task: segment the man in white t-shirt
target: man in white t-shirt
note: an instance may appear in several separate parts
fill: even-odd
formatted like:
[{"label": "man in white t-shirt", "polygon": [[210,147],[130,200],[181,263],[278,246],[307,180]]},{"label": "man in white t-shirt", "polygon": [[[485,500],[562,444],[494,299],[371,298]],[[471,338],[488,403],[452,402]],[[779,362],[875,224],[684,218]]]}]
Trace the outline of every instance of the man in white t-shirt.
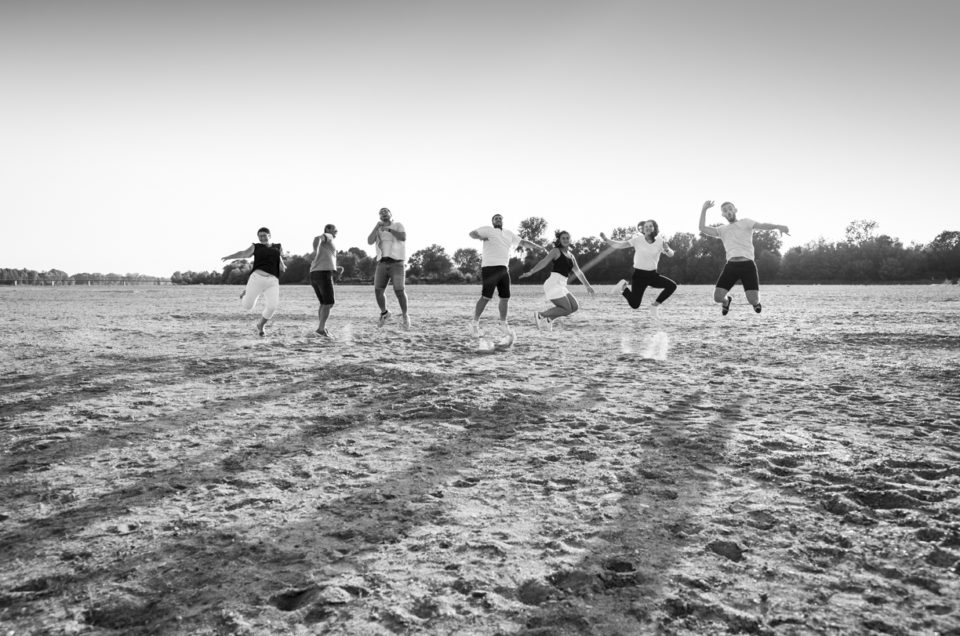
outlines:
[{"label": "man in white t-shirt", "polygon": [[481,296],[476,305],[474,319],[471,325],[471,333],[476,336],[480,336],[480,318],[487,304],[492,298],[495,289],[499,296],[499,326],[502,331],[508,332],[507,316],[511,281],[508,267],[511,251],[522,245],[543,250],[544,248],[530,241],[521,238],[511,231],[503,229],[503,216],[495,213],[491,220],[492,226],[485,226],[469,232],[471,238],[483,241],[481,264],[482,287]]},{"label": "man in white t-shirt", "polygon": [[622,294],[633,309],[639,309],[646,287],[662,290],[651,305],[651,316],[655,319],[659,318],[659,308],[677,289],[677,283],[658,272],[659,261],[661,254],[672,257],[675,253],[659,234],[659,225],[654,219],[638,222],[637,228],[642,232],[629,239],[620,241],[609,239],[601,231],[600,236],[611,248],[618,249],[635,248],[633,270],[630,282],[623,278],[615,287],[615,291]]},{"label": "man in white t-shirt", "polygon": [[715,205],[713,201],[706,201],[702,208],[699,223],[699,230],[703,235],[720,238],[723,243],[727,261],[717,281],[714,296],[715,302],[722,304],[722,314],[727,315],[732,299],[729,292],[738,281],[742,282],[746,297],[757,313],[761,313],[761,304],[759,298],[759,275],[754,259],[753,230],[777,230],[782,234],[789,234],[789,227],[782,225],[756,222],[750,219],[737,220],[737,209],[731,202],[726,202],[721,205],[722,216],[729,222],[726,226],[711,227],[706,225],[706,211]]},{"label": "man in white t-shirt", "polygon": [[403,225],[393,220],[391,211],[384,207],[379,210],[380,219],[368,237],[368,244],[375,245],[377,261],[374,279],[375,296],[380,312],[378,326],[382,327],[391,315],[386,307],[385,292],[388,281],[391,281],[401,309],[403,327],[409,330],[410,326],[405,288],[405,249],[406,233]]}]

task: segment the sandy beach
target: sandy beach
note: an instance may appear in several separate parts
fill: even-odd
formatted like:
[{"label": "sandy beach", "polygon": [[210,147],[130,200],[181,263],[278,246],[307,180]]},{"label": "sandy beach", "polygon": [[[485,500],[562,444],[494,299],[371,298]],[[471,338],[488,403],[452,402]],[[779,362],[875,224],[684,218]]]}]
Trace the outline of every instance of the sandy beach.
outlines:
[{"label": "sandy beach", "polygon": [[[309,287],[283,286],[280,312],[260,339],[237,301],[241,287],[152,287],[0,288],[5,318],[0,340],[0,634],[607,634],[818,633],[960,634],[960,286],[821,287],[766,286],[760,316],[747,305],[738,286],[731,314],[723,318],[708,286],[682,286],[663,309],[659,326],[604,287],[593,299],[575,284],[583,309],[550,332],[538,332],[529,317],[546,304],[537,286],[515,286],[511,308],[517,339],[506,351],[481,351],[467,329],[479,287],[409,286],[413,329],[404,331],[396,319],[378,330],[372,287],[340,286],[328,326],[338,339],[316,339],[316,301]],[[496,304],[490,303],[482,323],[492,335]]]}]

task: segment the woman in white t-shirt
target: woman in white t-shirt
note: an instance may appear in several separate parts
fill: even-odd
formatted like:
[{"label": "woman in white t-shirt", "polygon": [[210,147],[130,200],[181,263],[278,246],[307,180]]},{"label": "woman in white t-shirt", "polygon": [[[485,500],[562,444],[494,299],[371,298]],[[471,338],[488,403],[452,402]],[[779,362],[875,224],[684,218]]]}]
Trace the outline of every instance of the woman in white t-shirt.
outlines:
[{"label": "woman in white t-shirt", "polygon": [[657,269],[661,253],[672,257],[674,252],[659,234],[659,228],[657,222],[651,219],[637,223],[641,234],[624,241],[609,240],[602,232],[600,235],[608,245],[616,249],[625,249],[631,247],[635,249],[632,277],[630,281],[623,279],[616,285],[615,290],[623,295],[634,310],[639,308],[646,288],[650,287],[662,290],[651,306],[651,316],[658,318],[658,307],[675,292],[677,285],[674,281],[658,273]]}]

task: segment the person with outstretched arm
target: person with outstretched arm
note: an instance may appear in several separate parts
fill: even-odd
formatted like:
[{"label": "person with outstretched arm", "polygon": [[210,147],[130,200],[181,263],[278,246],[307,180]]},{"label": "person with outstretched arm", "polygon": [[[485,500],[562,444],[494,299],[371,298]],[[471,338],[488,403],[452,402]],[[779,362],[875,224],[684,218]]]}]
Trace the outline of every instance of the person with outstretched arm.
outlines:
[{"label": "person with outstretched arm", "polygon": [[784,225],[757,222],[747,218],[737,219],[737,208],[731,202],[724,202],[721,206],[721,213],[728,223],[720,226],[706,226],[706,211],[714,206],[714,202],[709,200],[703,203],[699,221],[699,230],[704,235],[721,239],[724,248],[727,261],[717,281],[714,293],[714,302],[722,304],[722,315],[728,315],[732,299],[729,292],[738,281],[742,282],[746,297],[756,312],[760,313],[762,309],[759,297],[759,273],[754,259],[753,230],[776,230],[783,234],[789,234],[789,228]]}]

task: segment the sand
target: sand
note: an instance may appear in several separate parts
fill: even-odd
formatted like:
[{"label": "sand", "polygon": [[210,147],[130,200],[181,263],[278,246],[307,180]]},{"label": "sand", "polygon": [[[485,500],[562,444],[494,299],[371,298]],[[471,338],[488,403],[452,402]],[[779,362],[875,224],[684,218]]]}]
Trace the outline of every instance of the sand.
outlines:
[{"label": "sand", "polygon": [[[583,309],[551,333],[537,332],[529,315],[545,305],[536,287],[516,287],[512,305],[517,340],[508,350],[480,351],[466,326],[479,290],[472,287],[409,287],[414,329],[404,332],[395,319],[379,330],[371,287],[340,287],[330,323],[336,342],[314,338],[316,303],[308,287],[283,287],[280,312],[262,340],[253,334],[254,317],[239,312],[237,287],[0,288],[4,319],[0,341],[0,634],[594,634],[817,633],[960,634],[960,289],[954,286],[838,287],[766,286],[763,313],[757,316],[739,293],[729,316],[722,318],[708,287],[682,285],[657,324],[605,288],[592,300],[576,285]],[[496,306],[490,304],[483,323],[491,335]]]}]

